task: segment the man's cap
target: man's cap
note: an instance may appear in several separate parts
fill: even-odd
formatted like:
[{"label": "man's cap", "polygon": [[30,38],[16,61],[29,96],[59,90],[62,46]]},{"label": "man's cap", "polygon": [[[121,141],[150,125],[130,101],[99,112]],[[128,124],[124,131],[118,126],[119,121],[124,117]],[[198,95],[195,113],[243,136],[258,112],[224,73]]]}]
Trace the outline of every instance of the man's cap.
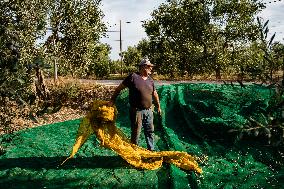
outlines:
[{"label": "man's cap", "polygon": [[140,66],[146,65],[151,66],[155,66],[155,65],[151,63],[149,59],[142,59],[140,63],[137,65]]}]

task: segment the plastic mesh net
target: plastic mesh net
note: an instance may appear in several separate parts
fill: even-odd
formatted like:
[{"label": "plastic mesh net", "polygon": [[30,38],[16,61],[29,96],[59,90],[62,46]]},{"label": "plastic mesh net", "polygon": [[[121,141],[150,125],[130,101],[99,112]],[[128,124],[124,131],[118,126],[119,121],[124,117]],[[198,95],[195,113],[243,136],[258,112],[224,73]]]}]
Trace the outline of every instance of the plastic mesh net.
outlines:
[{"label": "plastic mesh net", "polygon": [[[263,125],[267,124],[268,119],[267,114],[274,92],[265,86],[251,85],[245,84],[245,88],[237,85],[205,84],[179,84],[177,85],[166,85],[158,88],[163,115],[160,119],[154,112],[155,138],[155,147],[160,151],[178,151],[185,152],[199,158],[198,164],[202,169],[202,174],[198,174],[167,163],[155,170],[139,169],[132,166],[113,151],[100,146],[101,142],[96,140],[95,133],[89,137],[77,153],[75,158],[71,159],[62,166],[57,167],[66,157],[71,150],[82,120],[73,120],[43,126],[26,130],[9,135],[0,135],[0,144],[6,151],[0,155],[0,184],[1,188],[120,188],[189,188],[196,189],[227,188],[266,188],[278,189],[284,187],[284,151],[283,146],[268,145],[265,136],[260,133],[256,136],[243,134],[243,138],[239,138],[237,132],[233,133],[227,132],[233,129],[246,128],[251,118]],[[128,91],[126,90],[121,93],[116,102],[118,113],[115,125],[129,138],[131,132],[128,114]],[[271,110],[271,116],[280,118],[283,107]],[[146,147],[142,134],[139,146]]]}]

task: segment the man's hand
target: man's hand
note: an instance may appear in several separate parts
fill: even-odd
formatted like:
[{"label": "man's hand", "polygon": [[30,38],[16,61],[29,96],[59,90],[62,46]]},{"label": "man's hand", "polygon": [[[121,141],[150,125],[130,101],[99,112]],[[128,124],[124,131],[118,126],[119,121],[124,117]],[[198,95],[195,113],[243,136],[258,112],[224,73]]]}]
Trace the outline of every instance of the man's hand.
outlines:
[{"label": "man's hand", "polygon": [[160,116],[162,115],[161,108],[159,108],[161,107],[157,108],[157,111]]},{"label": "man's hand", "polygon": [[109,103],[107,105],[110,107],[114,106],[115,103],[111,100],[107,102]]},{"label": "man's hand", "polygon": [[153,94],[155,106],[157,107],[157,111],[160,116],[161,114],[161,110],[160,105],[159,98],[158,94],[156,90],[154,90]]}]

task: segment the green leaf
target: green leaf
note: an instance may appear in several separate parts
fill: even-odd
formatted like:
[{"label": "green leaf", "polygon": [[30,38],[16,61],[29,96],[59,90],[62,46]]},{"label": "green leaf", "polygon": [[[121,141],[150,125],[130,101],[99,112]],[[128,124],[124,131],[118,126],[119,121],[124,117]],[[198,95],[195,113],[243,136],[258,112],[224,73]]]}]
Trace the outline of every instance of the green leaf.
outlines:
[{"label": "green leaf", "polygon": [[271,132],[269,128],[264,128],[263,130],[265,134],[265,135],[270,136],[271,134]]},{"label": "green leaf", "polygon": [[266,28],[264,32],[266,35],[268,34],[269,30],[269,28]]},{"label": "green leaf", "polygon": [[45,69],[51,69],[52,68],[50,64],[43,64],[42,68]]},{"label": "green leaf", "polygon": [[267,24],[268,26],[269,20],[268,20],[264,23],[263,28],[263,29],[266,28]]},{"label": "green leaf", "polygon": [[17,82],[18,80],[20,84],[22,84],[26,83],[23,79],[19,78],[16,78]]},{"label": "green leaf", "polygon": [[274,33],[271,38],[269,42],[268,47],[270,47],[275,37],[276,33]]},{"label": "green leaf", "polygon": [[259,132],[260,131],[256,130],[254,132],[254,136],[258,136]]}]

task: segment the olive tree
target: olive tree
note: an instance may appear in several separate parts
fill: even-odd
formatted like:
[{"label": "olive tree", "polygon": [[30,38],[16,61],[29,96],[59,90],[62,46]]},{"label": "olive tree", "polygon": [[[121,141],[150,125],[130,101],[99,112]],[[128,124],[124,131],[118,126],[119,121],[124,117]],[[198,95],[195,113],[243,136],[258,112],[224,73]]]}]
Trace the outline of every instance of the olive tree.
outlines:
[{"label": "olive tree", "polygon": [[72,74],[72,76],[86,76],[88,68],[93,62],[93,54],[96,50],[100,37],[105,34],[106,27],[102,20],[103,14],[99,7],[101,1],[87,0],[52,0],[49,7],[48,22],[52,32],[45,44],[47,48],[59,62],[59,72],[61,70]]},{"label": "olive tree", "polygon": [[157,62],[156,64],[163,70],[169,70],[168,73],[179,72],[186,71],[191,74],[195,74],[207,72],[215,72],[216,78],[221,79],[221,70],[224,70],[228,66],[230,54],[232,53],[233,47],[237,47],[241,44],[249,44],[259,38],[258,25],[255,19],[256,14],[264,8],[263,4],[259,1],[248,0],[240,1],[202,0],[204,1],[182,0],[175,0],[163,4],[157,9],[152,12],[152,18],[144,23],[145,30],[150,40],[152,56]]}]

